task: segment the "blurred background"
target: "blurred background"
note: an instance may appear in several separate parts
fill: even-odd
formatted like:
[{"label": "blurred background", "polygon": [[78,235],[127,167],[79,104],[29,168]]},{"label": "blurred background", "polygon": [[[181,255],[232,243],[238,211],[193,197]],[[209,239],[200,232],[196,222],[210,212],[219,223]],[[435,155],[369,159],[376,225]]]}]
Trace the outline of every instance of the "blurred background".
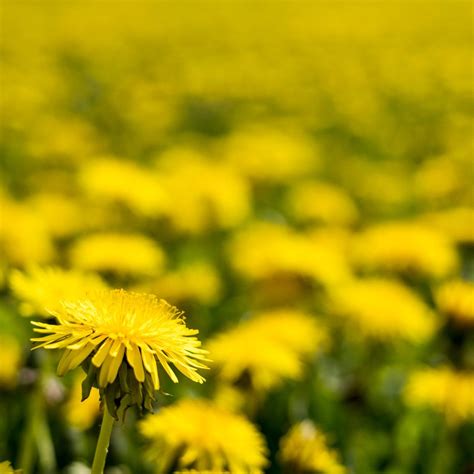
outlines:
[{"label": "blurred background", "polygon": [[[467,1],[307,2],[181,1],[175,2],[129,1],[33,2],[4,0],[1,13],[0,358],[0,458],[18,467],[30,456],[31,472],[80,472],[91,460],[99,425],[98,395],[80,404],[81,371],[60,380],[55,375],[55,354],[30,353],[31,319],[48,318],[47,309],[94,286],[107,286],[156,294],[186,312],[188,326],[197,329],[213,363],[202,387],[183,380],[177,386],[166,380],[156,408],[185,399],[204,398],[215,406],[251,420],[266,439],[267,473],[448,474],[474,471],[474,267],[472,2]],[[114,433],[108,464],[111,473],[144,473],[157,471],[152,459],[142,455],[147,442],[136,427],[137,413],[128,413],[125,425]],[[24,453],[32,417],[40,433],[30,453]]]}]

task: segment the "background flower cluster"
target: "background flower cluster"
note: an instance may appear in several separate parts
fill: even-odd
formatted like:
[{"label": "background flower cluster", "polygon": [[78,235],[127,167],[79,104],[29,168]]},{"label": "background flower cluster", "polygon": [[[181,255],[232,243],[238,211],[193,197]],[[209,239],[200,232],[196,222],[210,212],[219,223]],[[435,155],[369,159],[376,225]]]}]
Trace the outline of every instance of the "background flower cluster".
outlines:
[{"label": "background flower cluster", "polygon": [[94,390],[81,404],[81,371],[57,379],[55,355],[31,352],[31,317],[47,322],[64,301],[77,299],[91,291],[118,288],[157,295],[184,311],[190,328],[197,328],[211,363],[203,385],[163,378],[155,414],[142,418],[132,409],[113,437],[107,467],[117,473],[225,472],[399,474],[471,473],[474,468],[474,268],[472,5],[468,2],[199,2],[2,2],[1,57],[0,334],[0,458],[19,468],[32,416],[38,433],[32,472],[80,473],[91,457],[99,423],[99,394]]}]

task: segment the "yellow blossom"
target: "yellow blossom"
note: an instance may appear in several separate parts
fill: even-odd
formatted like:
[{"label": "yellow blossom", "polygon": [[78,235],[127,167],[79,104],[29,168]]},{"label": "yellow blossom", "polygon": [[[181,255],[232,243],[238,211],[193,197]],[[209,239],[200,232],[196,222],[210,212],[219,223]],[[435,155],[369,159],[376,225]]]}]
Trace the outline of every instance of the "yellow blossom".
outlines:
[{"label": "yellow blossom", "polygon": [[252,280],[270,278],[276,275],[299,275],[323,284],[332,284],[346,280],[350,277],[350,269],[346,260],[337,247],[331,244],[319,242],[316,238],[299,233],[286,226],[265,222],[257,222],[235,235],[228,246],[228,254],[234,268],[241,274]]},{"label": "yellow blossom", "polygon": [[188,300],[194,300],[204,304],[212,304],[216,302],[221,292],[221,282],[220,277],[215,267],[209,263],[202,261],[200,262],[192,262],[182,266],[173,271],[168,272],[162,276],[144,285],[148,292],[162,295],[166,299],[175,303]]},{"label": "yellow blossom", "polygon": [[328,344],[328,336],[323,326],[312,316],[303,312],[289,309],[279,309],[261,313],[231,329],[220,334],[210,341],[208,346],[213,360],[219,371],[219,375],[224,381],[236,383],[246,374],[250,375],[252,386],[259,390],[268,390],[279,384],[284,378],[293,379],[299,379],[303,372],[303,359],[315,352],[324,351]]},{"label": "yellow blossom", "polygon": [[[186,328],[182,313],[164,301],[148,294],[129,293],[123,290],[108,290],[95,293],[77,300],[63,301],[61,309],[51,313],[57,320],[56,324],[33,322],[36,331],[44,335],[33,339],[37,344],[34,348],[64,349],[57,370],[60,376],[82,364],[84,369],[88,372],[89,388],[96,384],[102,390],[109,388],[113,397],[112,401],[126,399],[127,403],[142,405],[150,411],[154,391],[160,388],[158,366],[162,367],[172,380],[177,383],[178,379],[170,364],[193,381],[201,383],[205,380],[196,371],[207,367],[200,361],[205,359],[206,351],[200,348],[201,342],[195,337],[198,331]],[[111,414],[117,412],[109,405],[110,400],[106,391],[107,406]],[[141,388],[133,389],[136,384],[143,387],[143,393]]]},{"label": "yellow blossom", "polygon": [[251,178],[258,181],[281,182],[296,177],[304,175],[318,167],[320,161],[319,150],[308,138],[300,134],[286,132],[270,127],[256,127],[235,131],[226,141],[223,148],[224,159]]},{"label": "yellow blossom", "polygon": [[453,318],[458,324],[471,326],[474,325],[474,283],[469,281],[457,280],[451,280],[438,287],[435,292],[435,298],[439,311]]},{"label": "yellow blossom", "polygon": [[456,425],[470,419],[474,418],[474,373],[458,371],[446,366],[435,368],[423,368],[411,373],[404,391],[404,397],[405,401],[409,406],[416,407],[429,407],[437,411],[445,416],[449,424]]},{"label": "yellow blossom", "polygon": [[63,408],[63,412],[69,424],[74,427],[80,430],[86,430],[92,426],[100,413],[100,397],[99,392],[96,388],[92,388],[88,398],[82,401],[81,377],[76,377],[73,383],[69,397]]},{"label": "yellow blossom", "polygon": [[337,452],[329,448],[325,435],[317,429],[311,421],[306,420],[293,426],[280,442],[280,450],[279,455],[281,461],[292,474],[305,473],[312,474],[344,474],[349,471],[340,463]]},{"label": "yellow blossom", "polygon": [[150,276],[161,273],[165,258],[163,251],[156,242],[146,236],[138,234],[100,233],[85,236],[76,241],[70,250],[70,260],[73,266],[85,270],[114,273],[119,275],[142,276]]},{"label": "yellow blossom", "polygon": [[13,388],[16,386],[19,370],[23,359],[21,346],[17,340],[5,334],[0,334],[0,345],[1,349],[0,356],[0,387]]},{"label": "yellow blossom", "polygon": [[56,267],[46,267],[32,266],[27,271],[13,270],[10,275],[10,287],[17,298],[21,301],[20,308],[20,313],[24,316],[38,315],[47,317],[51,315],[51,311],[57,311],[61,306],[62,300],[74,300],[97,290],[105,289],[107,285],[96,275],[86,273],[76,270],[67,270]]},{"label": "yellow blossom", "polygon": [[354,260],[357,266],[370,270],[407,273],[436,278],[441,278],[454,272],[458,264],[458,258],[454,247],[449,239],[435,229],[417,223],[399,222],[391,222],[374,225],[361,233],[355,238],[354,249]]},{"label": "yellow blossom", "polygon": [[166,197],[162,188],[151,171],[141,167],[134,162],[112,157],[103,157],[90,160],[81,168],[78,178],[80,184],[87,194],[95,199],[105,200],[109,202],[122,204],[126,206],[132,211],[142,216],[152,216],[161,212]]},{"label": "yellow blossom", "polygon": [[264,438],[250,422],[242,416],[225,410],[214,405],[210,401],[184,399],[170,406],[163,408],[156,414],[150,415],[140,422],[139,428],[143,436],[149,440],[148,456],[154,463],[156,473],[165,473],[172,464],[177,464],[179,468],[194,468],[200,470],[229,470],[230,472],[255,474],[262,473],[263,467],[267,464]]},{"label": "yellow blossom", "polygon": [[422,217],[428,224],[442,232],[459,244],[474,244],[474,225],[472,224],[474,221],[474,208],[470,207],[455,207],[440,211],[428,213]]},{"label": "yellow blossom", "polygon": [[317,222],[336,225],[349,225],[355,222],[358,216],[358,211],[354,203],[350,197],[344,190],[337,186],[326,183],[314,181],[304,181],[295,185],[290,191],[287,197],[288,206],[292,216],[299,221],[304,222]]},{"label": "yellow blossom", "polygon": [[163,212],[175,230],[186,233],[199,234],[213,228],[232,228],[239,224],[249,215],[251,207],[250,189],[246,179],[234,169],[221,162],[209,158],[196,150],[178,147],[167,150],[157,161],[157,180],[169,197],[168,205]]},{"label": "yellow blossom", "polygon": [[409,288],[395,280],[371,278],[358,280],[330,289],[330,310],[357,329],[357,333],[372,338],[384,341],[398,339],[404,339],[415,342],[426,340],[433,334],[439,323],[425,303]]}]

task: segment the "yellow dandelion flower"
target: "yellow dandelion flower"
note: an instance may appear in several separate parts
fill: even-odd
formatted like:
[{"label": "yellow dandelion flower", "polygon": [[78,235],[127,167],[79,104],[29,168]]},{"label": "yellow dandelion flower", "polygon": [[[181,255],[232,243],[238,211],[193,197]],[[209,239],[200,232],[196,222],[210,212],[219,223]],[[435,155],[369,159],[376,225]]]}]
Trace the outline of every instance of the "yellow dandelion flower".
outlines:
[{"label": "yellow dandelion flower", "polygon": [[344,474],[348,471],[340,462],[337,452],[329,448],[325,435],[318,430],[311,421],[306,420],[293,426],[281,441],[279,456],[281,461],[291,473],[338,474]]},{"label": "yellow dandelion flower", "polygon": [[337,186],[326,183],[313,181],[306,181],[297,184],[291,189],[287,197],[288,206],[292,216],[300,222],[318,222],[326,224],[339,225],[349,225],[355,222],[358,216],[358,211],[354,203],[350,197],[344,190]]},{"label": "yellow dandelion flower", "polygon": [[455,425],[474,418],[474,373],[457,371],[451,368],[445,366],[436,368],[426,368],[420,369],[412,373],[409,378],[404,390],[404,397],[405,401],[409,406],[416,407],[429,407],[443,414],[446,417],[448,424]]},{"label": "yellow dandelion flower", "polygon": [[166,192],[170,199],[164,213],[174,229],[180,232],[198,234],[213,228],[221,228],[228,229],[240,224],[250,214],[251,204],[250,189],[246,179],[234,169],[221,162],[207,158],[196,150],[177,147],[165,152],[159,159],[157,163],[157,177],[160,184]]},{"label": "yellow dandelion flower", "polygon": [[264,438],[252,424],[243,416],[226,411],[205,400],[188,400],[179,401],[173,405],[163,408],[156,414],[150,415],[140,422],[139,429],[143,436],[149,440],[148,456],[154,463],[157,473],[167,472],[168,467],[176,463],[179,469],[192,468],[200,470],[227,470],[240,473],[261,473],[263,468],[266,464],[266,450]]},{"label": "yellow dandelion flower", "polygon": [[0,354],[0,387],[12,388],[16,385],[18,374],[22,361],[22,348],[16,339],[5,334],[0,334],[0,345],[1,349]]},{"label": "yellow dandelion flower", "polygon": [[351,272],[346,259],[338,248],[326,242],[321,242],[313,236],[300,234],[288,227],[266,222],[259,222],[236,234],[230,242],[228,248],[228,255],[235,270],[249,279],[256,280],[271,278],[280,275],[289,275],[302,276],[322,284],[332,284],[349,279]]},{"label": "yellow dandelion flower", "polygon": [[436,230],[418,223],[398,222],[392,222],[375,225],[364,231],[355,238],[354,249],[354,260],[357,266],[370,270],[394,272],[411,273],[428,277],[439,278],[449,275],[456,270],[458,263],[457,254],[450,240]]},{"label": "yellow dandelion flower", "polygon": [[40,217],[48,231],[54,237],[61,238],[70,236],[76,233],[84,227],[85,223],[84,214],[78,201],[63,194],[46,192],[40,192],[30,197],[27,202],[28,207]]},{"label": "yellow dandelion flower", "polygon": [[13,270],[10,275],[10,286],[15,296],[21,301],[20,308],[20,313],[25,316],[39,315],[49,317],[52,311],[56,311],[60,309],[61,301],[66,300],[73,300],[94,291],[104,289],[108,286],[97,275],[85,273],[77,270],[67,270],[56,267],[46,267],[32,266],[27,271]]},{"label": "yellow dandelion flower", "polygon": [[429,308],[412,290],[401,283],[394,280],[373,278],[354,281],[331,290],[330,295],[330,309],[336,314],[357,328],[361,335],[382,340],[388,340],[400,338],[415,342],[425,340],[433,334],[438,324]]},{"label": "yellow dandelion flower", "polygon": [[80,430],[86,430],[92,426],[100,413],[100,396],[99,392],[96,388],[92,388],[88,398],[86,400],[82,400],[82,390],[80,377],[76,377],[73,384],[69,397],[63,408],[63,412],[67,420],[68,424]]},{"label": "yellow dandelion flower", "polygon": [[222,152],[225,160],[251,178],[258,181],[284,182],[291,178],[305,175],[318,167],[320,162],[319,150],[307,137],[297,133],[285,132],[269,127],[262,127],[236,131],[226,140]]},{"label": "yellow dandelion flower", "polygon": [[13,469],[10,462],[8,461],[2,461],[4,462],[0,462],[0,474],[19,474],[23,471],[15,470]]},{"label": "yellow dandelion flower", "polygon": [[100,233],[86,236],[76,241],[70,250],[70,260],[73,266],[85,270],[115,273],[119,275],[142,276],[155,275],[161,272],[165,259],[163,250],[151,238],[138,234]]},{"label": "yellow dandelion flower", "polygon": [[193,381],[201,383],[205,380],[197,373],[197,369],[206,367],[202,362],[207,352],[200,348],[201,342],[194,336],[199,332],[186,327],[183,314],[168,303],[151,295],[127,292],[123,290],[110,290],[95,293],[81,299],[62,302],[61,309],[52,313],[57,319],[57,325],[34,321],[35,331],[45,335],[31,340],[37,343],[35,348],[64,349],[57,371],[60,376],[80,365],[88,372],[87,382],[89,391],[92,386],[98,387],[106,396],[107,407],[113,416],[116,412],[114,405],[125,398],[127,403],[142,406],[150,410],[154,392],[160,388],[158,369],[159,364],[176,384],[178,379],[170,364]]},{"label": "yellow dandelion flower", "polygon": [[445,210],[429,213],[423,216],[423,220],[433,227],[447,235],[457,243],[460,244],[474,244],[474,208],[470,207],[456,207]]},{"label": "yellow dandelion flower", "polygon": [[2,215],[0,221],[0,252],[4,259],[9,263],[16,266],[23,266],[35,263],[46,263],[52,261],[55,256],[55,252],[51,238],[44,223],[39,216],[26,206],[20,203],[14,203],[0,194],[0,206]]},{"label": "yellow dandelion flower", "polygon": [[[223,380],[232,383],[238,382],[244,375],[250,375],[252,386],[258,390],[268,390],[279,384],[284,379],[298,379],[303,373],[303,358],[317,351],[326,349],[328,344],[328,336],[324,328],[310,315],[295,310],[281,309],[261,313],[233,328],[217,336],[209,342],[209,350]],[[250,346],[258,349],[252,351],[248,350]]]},{"label": "yellow dandelion flower", "polygon": [[109,202],[122,204],[126,206],[132,211],[142,216],[152,216],[158,214],[161,210],[166,197],[163,189],[159,184],[151,171],[141,167],[134,162],[112,157],[95,158],[85,164],[79,172],[79,182],[87,194],[95,199],[105,200]]},{"label": "yellow dandelion flower", "polygon": [[157,279],[146,284],[145,289],[150,293],[159,294],[164,298],[175,303],[190,300],[197,301],[203,304],[212,304],[216,302],[220,295],[221,291],[221,279],[215,267],[209,263],[203,261],[201,262],[191,262],[173,271],[167,273]]},{"label": "yellow dandelion flower", "polygon": [[474,283],[461,280],[453,280],[445,283],[435,290],[435,298],[439,311],[451,317],[460,324],[474,326]]}]

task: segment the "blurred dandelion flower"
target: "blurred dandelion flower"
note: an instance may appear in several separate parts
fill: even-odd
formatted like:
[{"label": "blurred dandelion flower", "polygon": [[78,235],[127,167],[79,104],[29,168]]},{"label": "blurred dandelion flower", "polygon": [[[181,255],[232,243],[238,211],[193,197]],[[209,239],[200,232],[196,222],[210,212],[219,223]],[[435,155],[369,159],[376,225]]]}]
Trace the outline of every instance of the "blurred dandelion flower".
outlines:
[{"label": "blurred dandelion flower", "polygon": [[358,210],[351,198],[343,189],[337,186],[326,183],[314,181],[304,181],[293,186],[290,190],[287,197],[287,203],[291,214],[298,222],[317,222],[325,224],[340,225],[350,225],[354,223],[358,216]]},{"label": "blurred dandelion flower", "polygon": [[429,407],[443,414],[446,418],[449,424],[455,425],[474,418],[474,373],[458,371],[445,366],[436,368],[426,368],[420,369],[410,374],[407,384],[404,390],[404,397],[405,401],[409,406],[416,407]]},{"label": "blurred dandelion flower", "polygon": [[87,194],[96,199],[106,200],[111,203],[118,203],[128,207],[131,211],[143,216],[153,216],[159,214],[164,206],[165,194],[151,171],[141,167],[134,162],[112,157],[103,157],[90,160],[80,169],[78,177],[79,182]]},{"label": "blurred dandelion flower", "polygon": [[80,377],[76,377],[74,381],[67,401],[63,407],[63,412],[69,424],[74,427],[80,430],[86,430],[90,428],[98,417],[100,413],[100,397],[99,392],[96,388],[92,388],[88,398],[86,400],[82,400],[82,390]]},{"label": "blurred dandelion flower", "polygon": [[0,345],[1,349],[0,354],[0,387],[8,388],[12,388],[16,385],[18,374],[22,361],[22,348],[17,340],[5,334],[0,334]]},{"label": "blurred dandelion flower", "polygon": [[19,474],[23,471],[15,470],[13,469],[10,462],[8,461],[2,461],[4,462],[0,462],[0,474]]},{"label": "blurred dandelion flower", "polygon": [[425,340],[432,335],[439,324],[428,307],[412,290],[395,280],[376,278],[356,280],[336,288],[332,288],[329,294],[330,304],[328,309],[356,327],[362,335],[384,341],[400,338],[415,342]]},{"label": "blurred dandelion flower", "polygon": [[78,270],[67,270],[56,267],[47,267],[31,266],[27,271],[13,270],[10,275],[10,287],[17,298],[21,301],[20,308],[20,313],[24,316],[40,315],[46,317],[50,317],[52,311],[58,311],[61,306],[61,301],[66,300],[74,300],[97,290],[101,290],[108,287],[99,276],[82,272]]},{"label": "blurred dandelion flower", "polygon": [[156,414],[150,415],[140,422],[139,428],[142,435],[150,441],[148,456],[155,464],[156,473],[164,473],[173,465],[183,468],[194,468],[200,470],[227,470],[240,473],[261,473],[263,468],[267,464],[264,438],[250,422],[242,416],[222,409],[215,406],[209,401],[188,399],[179,401],[173,405],[163,408]]},{"label": "blurred dandelion flower", "polygon": [[33,195],[28,199],[26,203],[30,209],[36,213],[41,219],[51,236],[58,238],[70,237],[83,228],[85,224],[84,216],[79,201],[63,194],[48,192],[41,192]]},{"label": "blurred dandelion flower", "polygon": [[295,133],[284,132],[270,127],[255,127],[234,132],[226,141],[223,147],[223,155],[225,160],[240,170],[246,175],[256,181],[285,182],[289,179],[305,175],[313,170],[318,168],[320,163],[320,153],[315,144],[310,141],[308,137]]},{"label": "blurred dandelion flower", "polygon": [[236,234],[230,242],[228,248],[228,254],[234,268],[241,274],[252,280],[270,278],[280,275],[287,275],[302,276],[325,285],[347,280],[351,274],[348,262],[338,248],[331,244],[321,242],[312,236],[300,234],[288,227],[267,222],[258,222]]},{"label": "blurred dandelion flower", "polygon": [[190,300],[209,305],[216,302],[220,294],[222,285],[220,277],[215,267],[210,263],[203,261],[195,261],[187,264],[165,274],[155,280],[145,283],[144,287],[147,292],[160,295],[164,298],[174,303],[186,301]]},{"label": "blurred dandelion flower", "polygon": [[428,213],[423,216],[423,221],[427,221],[427,224],[439,230],[459,244],[474,244],[474,208],[470,207],[454,207],[452,208],[435,212]]},{"label": "blurred dandelion flower", "polygon": [[453,318],[458,324],[471,326],[474,325],[474,283],[468,281],[458,280],[452,280],[441,285],[435,292],[435,298],[439,311]]},{"label": "blurred dandelion flower", "polygon": [[0,191],[0,206],[2,214],[0,221],[0,253],[7,262],[13,265],[23,266],[35,263],[47,263],[53,260],[55,256],[55,251],[51,237],[44,222],[30,209],[21,203],[14,202],[7,198]]},{"label": "blurred dandelion flower", "polygon": [[315,473],[328,474],[344,474],[348,471],[340,462],[337,452],[329,448],[326,438],[314,425],[311,421],[306,420],[293,426],[280,442],[280,449],[279,456],[281,461],[286,468],[288,473],[297,474]]},{"label": "blurred dandelion flower", "polygon": [[82,364],[88,375],[86,381],[84,399],[93,385],[105,393],[108,411],[116,417],[116,412],[123,400],[130,405],[136,404],[150,411],[154,392],[160,388],[158,369],[159,364],[176,384],[178,379],[170,364],[191,380],[201,383],[205,380],[197,372],[197,368],[205,369],[204,361],[207,352],[200,348],[201,342],[194,336],[199,332],[186,327],[183,314],[174,307],[151,295],[126,292],[125,290],[110,290],[95,293],[82,299],[63,302],[61,309],[52,313],[57,319],[57,325],[34,321],[35,331],[46,335],[33,339],[37,344],[35,348],[64,349],[57,371],[60,376]]},{"label": "blurred dandelion flower", "polygon": [[149,276],[161,273],[165,258],[163,250],[151,238],[138,234],[100,233],[85,236],[76,241],[70,250],[70,260],[73,266],[85,270],[114,273],[123,276]]},{"label": "blurred dandelion flower", "polygon": [[160,185],[170,198],[163,214],[169,219],[173,228],[179,232],[195,234],[199,234],[214,228],[232,228],[239,224],[249,215],[251,208],[251,199],[250,188],[246,179],[233,168],[219,161],[210,159],[196,150],[180,147],[176,147],[168,150],[160,156],[157,162],[157,178]]},{"label": "blurred dandelion flower", "polygon": [[[227,382],[238,383],[242,377],[249,375],[252,387],[258,390],[268,390],[279,384],[284,378],[297,379],[303,374],[302,360],[313,353],[327,348],[329,340],[325,329],[310,315],[303,312],[287,309],[279,309],[258,314],[253,318],[217,336],[209,342],[209,350],[216,365],[219,369],[219,376]],[[256,349],[249,351],[249,346]]]},{"label": "blurred dandelion flower", "polygon": [[354,249],[354,261],[358,267],[370,270],[407,273],[435,278],[439,278],[449,275],[457,269],[458,261],[456,251],[449,238],[435,229],[417,223],[399,222],[391,222],[374,225],[355,237]]}]

